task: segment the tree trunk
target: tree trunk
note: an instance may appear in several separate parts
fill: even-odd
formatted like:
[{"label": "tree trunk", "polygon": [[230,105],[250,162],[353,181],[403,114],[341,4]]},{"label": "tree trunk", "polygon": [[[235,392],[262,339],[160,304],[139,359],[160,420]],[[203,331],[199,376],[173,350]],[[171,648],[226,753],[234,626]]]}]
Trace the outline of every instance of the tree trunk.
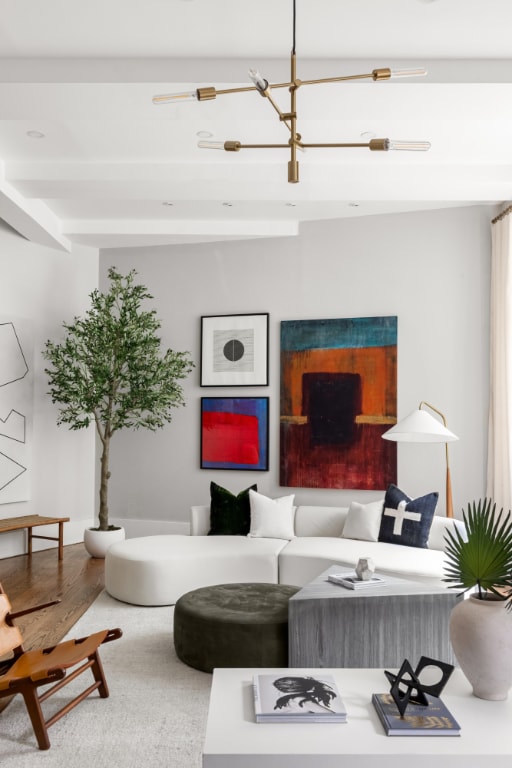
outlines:
[{"label": "tree trunk", "polygon": [[105,433],[103,444],[103,449],[100,461],[100,488],[99,495],[100,499],[99,514],[99,530],[108,530],[109,526],[108,495],[108,482],[110,477],[109,464],[109,456],[110,436]]}]

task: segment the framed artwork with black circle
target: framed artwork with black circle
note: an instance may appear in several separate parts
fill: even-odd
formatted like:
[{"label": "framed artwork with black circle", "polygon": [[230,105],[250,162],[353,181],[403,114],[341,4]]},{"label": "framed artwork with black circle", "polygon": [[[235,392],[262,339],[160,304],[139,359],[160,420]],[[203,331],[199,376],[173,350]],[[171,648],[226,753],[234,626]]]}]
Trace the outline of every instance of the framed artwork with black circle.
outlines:
[{"label": "framed artwork with black circle", "polygon": [[245,314],[201,316],[201,386],[268,386],[268,355],[269,313],[258,313],[256,314]]}]

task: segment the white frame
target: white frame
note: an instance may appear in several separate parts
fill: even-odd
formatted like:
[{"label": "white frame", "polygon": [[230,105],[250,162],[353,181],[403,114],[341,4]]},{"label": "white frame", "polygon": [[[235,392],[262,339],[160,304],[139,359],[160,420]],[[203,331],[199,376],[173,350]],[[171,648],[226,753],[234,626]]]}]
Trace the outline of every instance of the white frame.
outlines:
[{"label": "white frame", "polygon": [[[245,314],[206,316],[201,316],[201,379],[200,386],[268,386],[268,353],[269,313],[258,313],[256,314]],[[232,331],[236,334],[246,330],[250,331],[252,336],[252,365],[251,370],[237,370],[238,361],[233,361],[232,370],[228,370],[230,363],[223,360],[226,366],[225,370],[215,370],[215,333],[220,332],[227,332]]]}]

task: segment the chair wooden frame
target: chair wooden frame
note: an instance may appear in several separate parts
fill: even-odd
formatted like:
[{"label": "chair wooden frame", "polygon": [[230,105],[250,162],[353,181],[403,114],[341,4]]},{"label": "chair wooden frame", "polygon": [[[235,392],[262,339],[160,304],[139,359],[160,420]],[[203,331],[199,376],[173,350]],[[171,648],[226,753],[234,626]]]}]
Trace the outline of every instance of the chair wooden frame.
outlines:
[{"label": "chair wooden frame", "polygon": [[[97,689],[101,698],[109,697],[109,692],[98,649],[101,644],[117,639],[123,634],[120,629],[106,629],[85,637],[62,642],[52,647],[27,651],[23,647],[23,636],[13,621],[23,615],[57,604],[59,600],[29,608],[13,613],[8,598],[0,583],[0,657],[11,656],[0,662],[0,698],[11,697],[18,693],[22,695],[29,715],[39,748],[43,750],[51,748],[47,729]],[[45,719],[41,706],[44,701],[87,670],[90,668],[95,681],[50,718]],[[38,693],[39,687],[51,685],[49,689]]]}]

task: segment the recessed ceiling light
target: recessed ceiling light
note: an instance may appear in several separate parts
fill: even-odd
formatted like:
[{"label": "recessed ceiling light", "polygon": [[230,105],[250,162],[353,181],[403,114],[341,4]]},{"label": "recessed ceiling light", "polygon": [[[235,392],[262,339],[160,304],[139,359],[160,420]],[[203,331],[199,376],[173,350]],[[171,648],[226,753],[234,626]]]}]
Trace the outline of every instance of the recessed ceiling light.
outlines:
[{"label": "recessed ceiling light", "polygon": [[33,138],[40,139],[45,137],[45,135],[43,132],[36,130],[28,130],[26,134],[28,137]]},{"label": "recessed ceiling light", "polygon": [[203,130],[196,132],[196,136],[200,138],[204,138],[205,139],[210,138],[214,135],[211,132]]},{"label": "recessed ceiling light", "polygon": [[288,202],[284,204],[288,207],[296,207],[296,203],[290,202]]},{"label": "recessed ceiling light", "polygon": [[225,207],[231,207],[234,205],[230,202],[224,202],[221,204]]},{"label": "recessed ceiling light", "polygon": [[359,207],[360,204],[357,202],[349,202],[348,205],[350,207],[355,207],[353,208]]},{"label": "recessed ceiling light", "polygon": [[173,202],[169,201],[166,201],[162,202],[162,205],[167,206],[173,206],[174,204]]}]

